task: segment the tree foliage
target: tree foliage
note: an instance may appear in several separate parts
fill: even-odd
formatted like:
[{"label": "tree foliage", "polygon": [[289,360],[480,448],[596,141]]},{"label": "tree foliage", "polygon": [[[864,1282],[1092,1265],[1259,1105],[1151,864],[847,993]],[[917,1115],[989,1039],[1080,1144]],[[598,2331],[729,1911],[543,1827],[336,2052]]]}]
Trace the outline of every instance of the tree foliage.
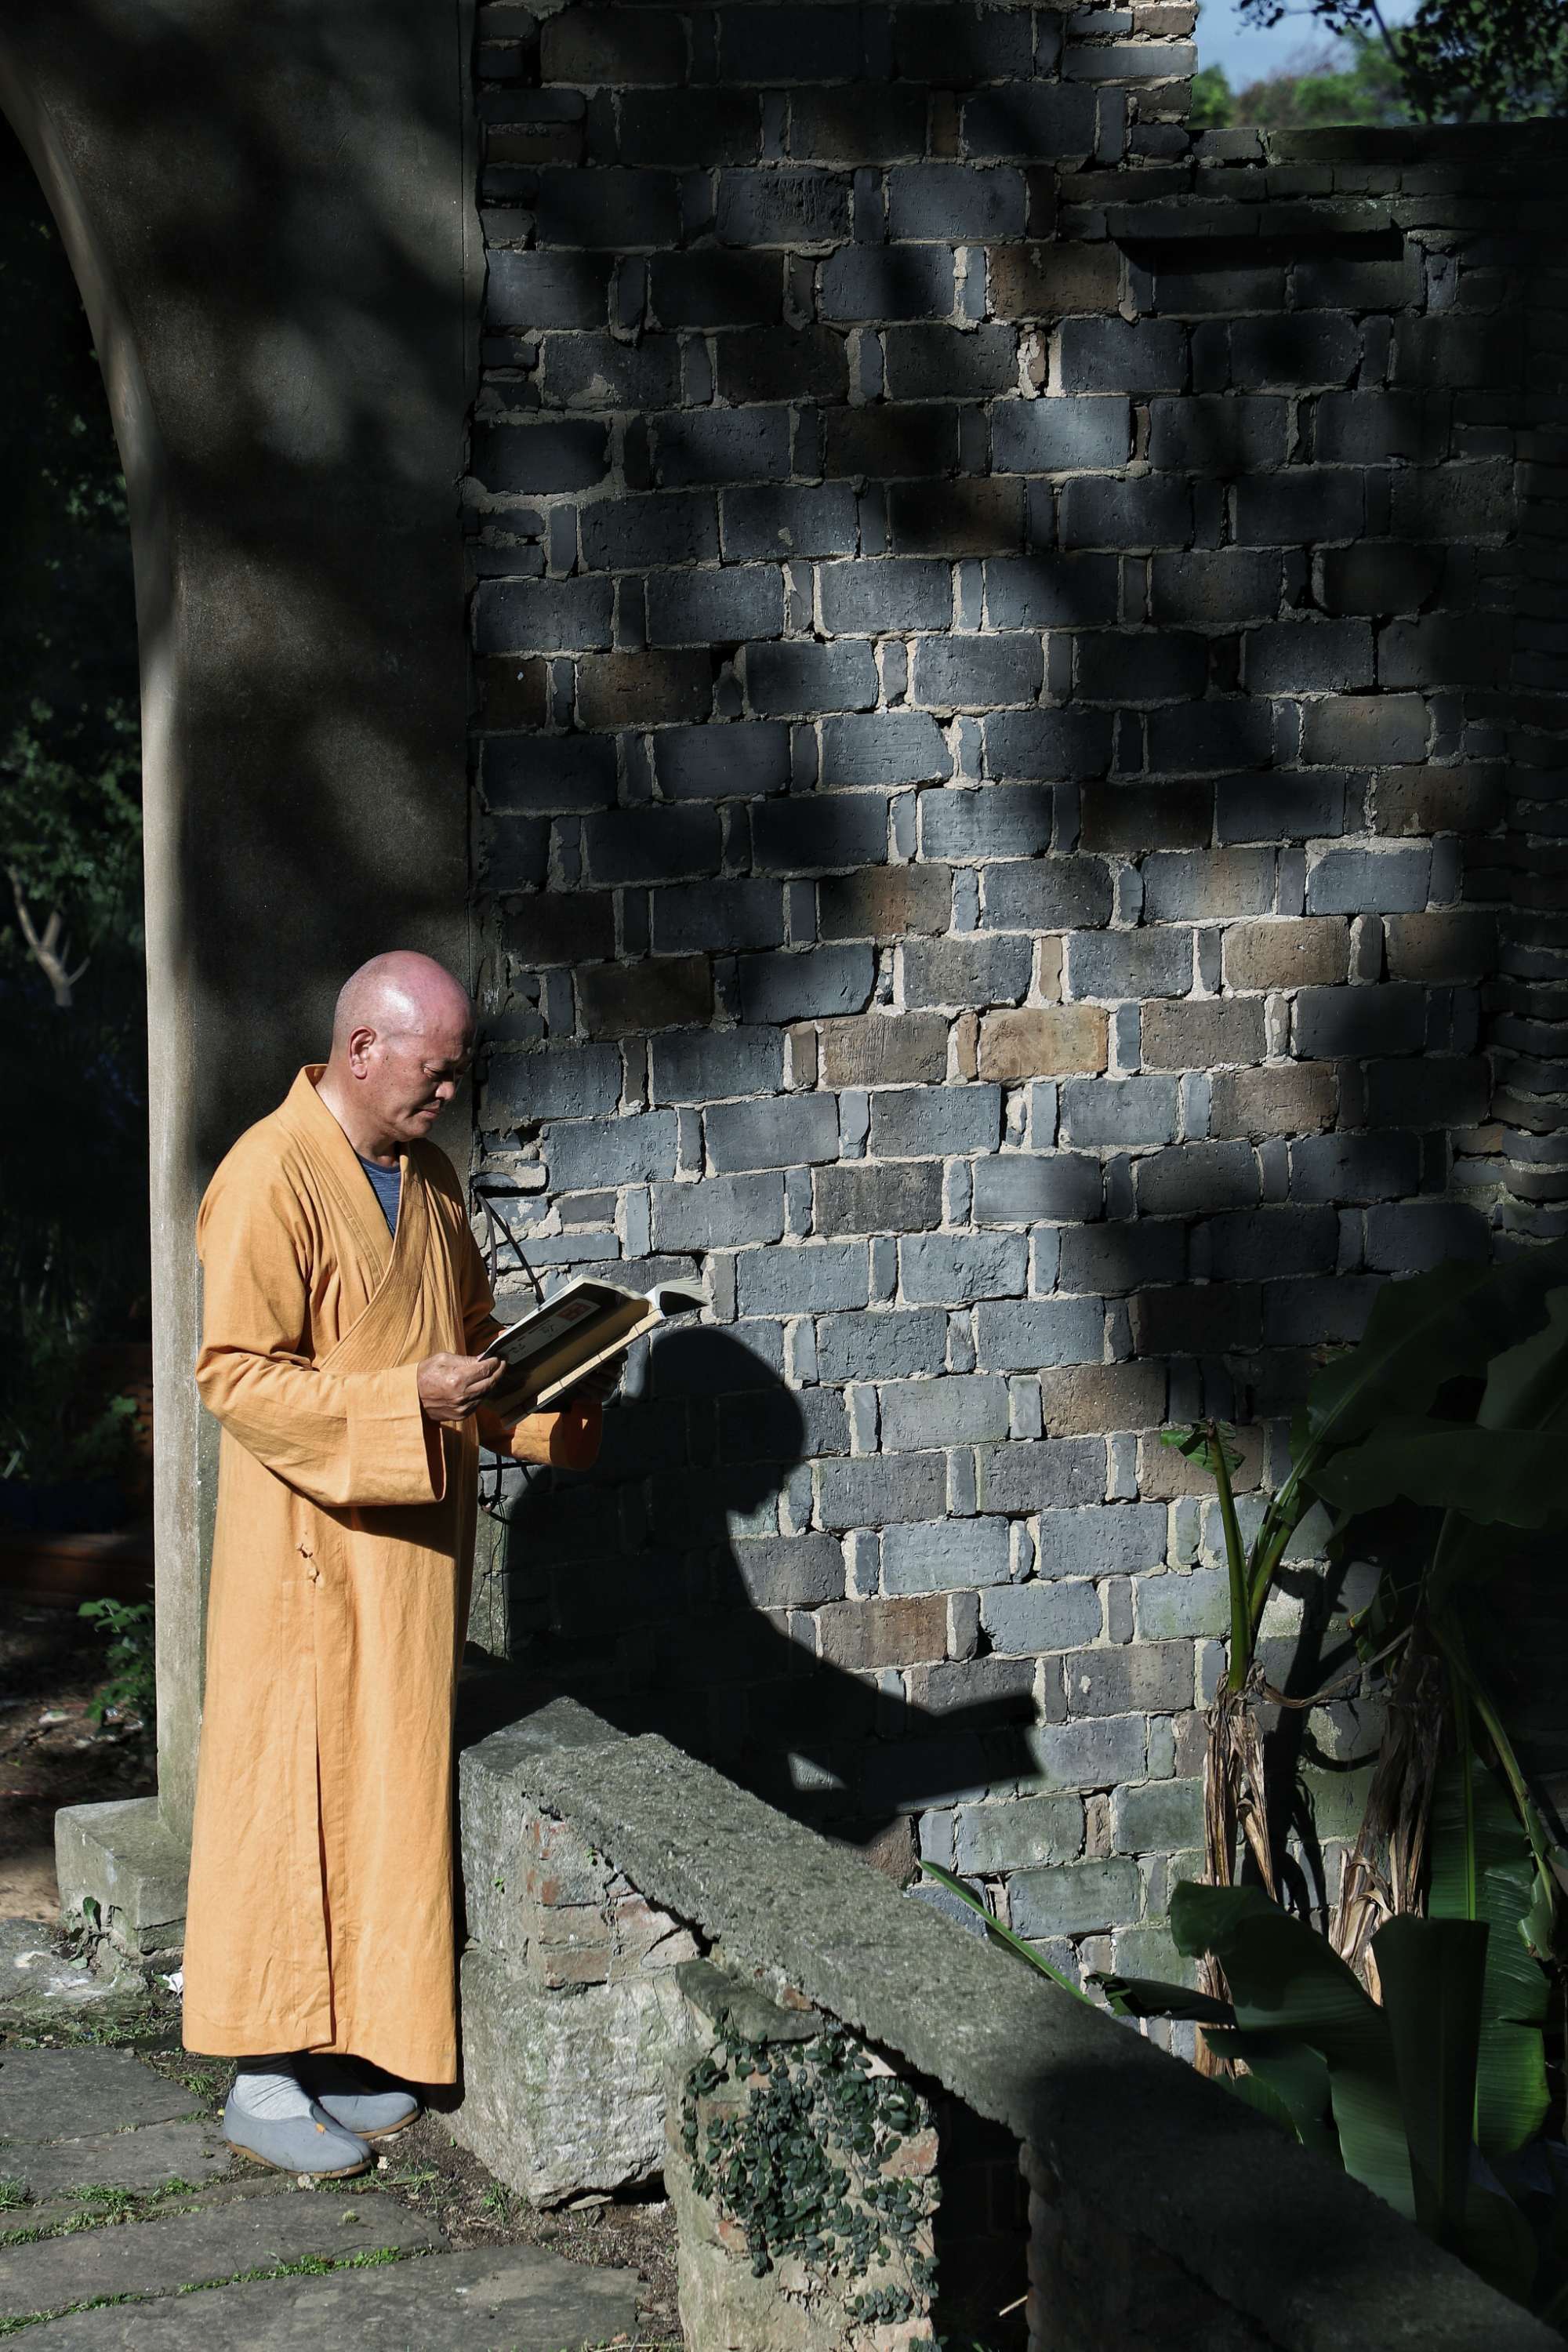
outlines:
[{"label": "tree foliage", "polygon": [[[1308,0],[1304,9],[1287,5],[1287,0],[1240,0],[1240,13],[1254,27],[1271,28],[1291,16],[1306,16],[1324,32],[1380,48],[1390,64],[1408,118],[1426,121],[1508,121],[1568,111],[1568,0],[1423,0],[1404,25],[1387,22],[1377,0]],[[1388,118],[1354,113],[1317,116],[1317,121],[1356,121]],[[1260,120],[1240,104],[1235,120]]]}]

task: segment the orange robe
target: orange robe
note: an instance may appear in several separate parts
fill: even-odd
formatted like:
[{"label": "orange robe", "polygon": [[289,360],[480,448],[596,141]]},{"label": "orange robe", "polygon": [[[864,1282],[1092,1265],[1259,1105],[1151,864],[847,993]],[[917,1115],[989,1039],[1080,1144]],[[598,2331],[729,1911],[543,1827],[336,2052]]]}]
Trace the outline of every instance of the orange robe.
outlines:
[{"label": "orange robe", "polygon": [[471,1579],[479,1436],[473,1418],[439,1427],[424,1418],[416,1368],[430,1353],[475,1353],[497,1328],[489,1284],[450,1163],[434,1145],[415,1144],[404,1157],[395,1238],[347,1138],[314,1089],[320,1068],[302,1069],[281,1107],[242,1136],[215,1174],[197,1221],[205,1319],[196,1384],[223,1429],[184,1967],[184,2043],[222,2056],[307,2050],[353,2053],[418,2082],[456,2080],[452,1714]]}]

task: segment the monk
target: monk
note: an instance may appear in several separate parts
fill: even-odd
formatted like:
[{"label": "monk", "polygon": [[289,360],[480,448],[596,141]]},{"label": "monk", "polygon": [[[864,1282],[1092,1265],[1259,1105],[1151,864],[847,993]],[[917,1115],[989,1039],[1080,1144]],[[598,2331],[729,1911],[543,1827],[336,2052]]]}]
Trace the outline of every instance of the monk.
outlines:
[{"label": "monk", "polygon": [[378,955],[350,977],[338,1000],[329,1061],[301,1069],[280,1107],[240,1137],[214,1176],[197,1221],[205,1307],[196,1384],[222,1434],[184,1971],[185,2046],[241,2060],[226,2113],[226,2137],[247,2157],[290,2172],[334,2178],[366,2168],[374,2140],[404,2127],[419,2111],[408,2081],[447,2084],[457,2079],[452,1716],[469,1596],[479,1441],[524,1461],[589,1466],[599,1450],[602,1402],[616,1375],[600,1372],[551,1414],[506,1413],[500,1362],[480,1353],[500,1327],[453,1168],[428,1133],[462,1079],[474,1046],[474,1009],[458,982],[431,959],[405,952]]}]

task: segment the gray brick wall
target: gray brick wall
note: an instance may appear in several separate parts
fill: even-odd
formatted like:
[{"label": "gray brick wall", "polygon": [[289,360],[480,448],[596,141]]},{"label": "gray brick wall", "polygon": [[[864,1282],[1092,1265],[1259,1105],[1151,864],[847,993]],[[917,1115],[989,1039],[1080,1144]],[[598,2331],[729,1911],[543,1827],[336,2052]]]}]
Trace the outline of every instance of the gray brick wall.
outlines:
[{"label": "gray brick wall", "polygon": [[[847,1835],[909,1820],[931,1855],[999,1880],[1016,1925],[1100,1965],[1154,1966],[1170,1877],[1198,1840],[1202,1709],[1220,1671],[1223,1595],[1215,1514],[1159,1428],[1205,1409],[1241,1423],[1249,1489],[1283,1462],[1284,1420],[1320,1348],[1355,1337],[1383,1276],[1488,1246],[1498,1227],[1549,1218],[1563,1178],[1534,1104],[1559,1081],[1527,997],[1552,955],[1521,913],[1505,821],[1523,510],[1552,572],[1562,456],[1531,427],[1521,288],[1546,209],[1494,136],[1189,134],[1190,7],[1167,0],[1112,12],[931,5],[527,9],[479,8],[489,295],[468,501],[475,586],[475,869],[487,1030],[479,1154],[536,1268],[702,1275],[710,1315],[636,1365],[592,1483],[534,1477],[517,1498],[504,1567],[512,1644],[623,1720],[647,1721]],[[1502,1012],[1514,1085],[1494,1124],[1488,1021]],[[1536,829],[1555,838],[1552,728],[1540,720]],[[1316,1727],[1330,1752],[1366,1735],[1344,1709]],[[1325,1781],[1321,1823],[1331,1875],[1344,1828]],[[1495,982],[1499,904],[1514,961]]]}]

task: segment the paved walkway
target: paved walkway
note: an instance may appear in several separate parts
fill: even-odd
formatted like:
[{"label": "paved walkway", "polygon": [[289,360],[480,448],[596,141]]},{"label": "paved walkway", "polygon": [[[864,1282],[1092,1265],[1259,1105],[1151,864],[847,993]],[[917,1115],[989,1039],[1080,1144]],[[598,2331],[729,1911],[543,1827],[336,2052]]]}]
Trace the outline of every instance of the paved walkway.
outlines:
[{"label": "paved walkway", "polygon": [[452,2252],[426,2220],[367,2180],[302,2191],[291,2179],[237,2162],[192,2094],[161,2077],[125,2049],[75,2047],[46,2050],[0,2049],[0,2336],[16,2333],[19,2352],[328,2352],[350,2343],[386,2352],[577,2352],[636,2336],[636,2273],[575,2265],[528,2245]]}]

